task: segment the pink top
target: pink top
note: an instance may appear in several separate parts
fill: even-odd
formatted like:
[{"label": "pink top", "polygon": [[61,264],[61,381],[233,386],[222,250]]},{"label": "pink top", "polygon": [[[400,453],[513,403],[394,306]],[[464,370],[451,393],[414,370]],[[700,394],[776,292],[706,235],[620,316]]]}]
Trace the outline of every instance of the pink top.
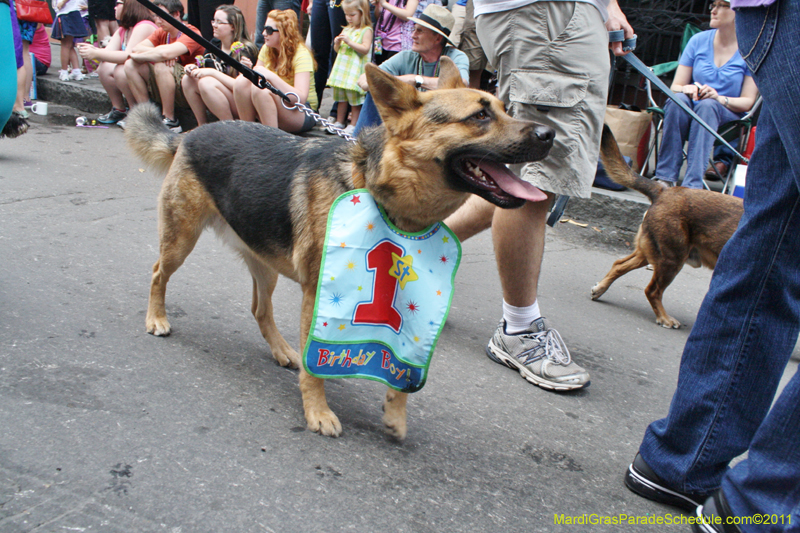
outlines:
[{"label": "pink top", "polygon": [[49,39],[47,33],[44,28],[44,25],[39,25],[36,30],[32,41],[29,47],[30,52],[33,53],[38,61],[49,67],[52,59]]},{"label": "pink top", "polygon": [[[121,48],[122,52],[126,50],[126,39],[125,35],[126,33],[126,29],[120,26],[119,30],[120,34]],[[158,29],[158,26],[153,22],[149,20],[142,20],[135,25],[133,29],[137,27],[142,24],[152,25],[154,29]]]}]

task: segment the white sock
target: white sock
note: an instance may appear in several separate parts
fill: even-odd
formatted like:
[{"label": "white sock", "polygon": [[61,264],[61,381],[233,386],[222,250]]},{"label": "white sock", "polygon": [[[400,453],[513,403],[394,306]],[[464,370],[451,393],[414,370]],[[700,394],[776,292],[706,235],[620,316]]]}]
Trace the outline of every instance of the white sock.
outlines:
[{"label": "white sock", "polygon": [[524,307],[514,307],[503,300],[503,317],[506,322],[506,333],[511,334],[517,334],[527,330],[532,322],[541,317],[537,299],[532,305]]}]

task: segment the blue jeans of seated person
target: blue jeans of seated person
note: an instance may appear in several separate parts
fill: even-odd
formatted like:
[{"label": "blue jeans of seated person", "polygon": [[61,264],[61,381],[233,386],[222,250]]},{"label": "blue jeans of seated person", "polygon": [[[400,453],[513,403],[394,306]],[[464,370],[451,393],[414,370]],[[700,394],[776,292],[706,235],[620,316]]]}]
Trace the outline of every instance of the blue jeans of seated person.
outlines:
[{"label": "blue jeans of seated person", "polygon": [[356,125],[354,129],[353,136],[357,136],[362,129],[382,124],[382,120],[371,96],[371,92],[367,92],[364,103],[363,104]]},{"label": "blue jeans of seated person", "polygon": [[[770,410],[771,403],[800,331],[800,147],[800,86],[796,82],[796,72],[785,65],[800,65],[800,39],[795,38],[800,22],[800,1],[780,0],[768,7],[738,9],[736,16],[738,43],[764,99],[754,154],[748,167],[743,216],[737,231],[721,252],[709,288],[683,352],[677,387],[666,418],[650,423],[639,450],[644,460],[668,485],[685,492],[709,492],[721,486],[734,514],[741,516],[762,513],[790,516],[794,529],[800,524],[800,371],[794,375]],[[730,469],[729,462],[747,450],[749,457]],[[742,525],[742,531],[766,531],[758,526]],[[769,531],[790,530],[785,525],[772,527]]]},{"label": "blue jeans of seated person", "polygon": [[[688,139],[687,152],[687,167],[682,185],[688,188],[702,189],[703,185],[702,179],[708,166],[715,138],[676,104],[670,100],[664,107],[665,116],[662,131],[662,141],[655,175],[659,179],[676,182],[683,163],[682,149],[684,144]],[[677,94],[681,99],[715,131],[722,124],[741,118],[745,113],[734,113],[712,98],[694,101],[685,94]]]}]

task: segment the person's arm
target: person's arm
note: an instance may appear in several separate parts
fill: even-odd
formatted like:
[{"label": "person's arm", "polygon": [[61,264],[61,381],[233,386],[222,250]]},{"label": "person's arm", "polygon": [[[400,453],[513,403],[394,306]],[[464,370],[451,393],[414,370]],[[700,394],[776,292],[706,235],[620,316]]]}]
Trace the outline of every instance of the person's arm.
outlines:
[{"label": "person's arm", "polygon": [[712,87],[705,85],[699,85],[698,92],[699,99],[703,99],[710,98],[715,100],[735,113],[743,113],[748,111],[753,107],[758,95],[758,90],[752,77],[745,75],[740,96],[736,97],[721,95]]},{"label": "person's arm", "polygon": [[678,65],[672,84],[670,88],[673,92],[686,94],[688,96],[693,100],[699,100],[699,84],[692,83],[692,78],[693,68],[685,65]]},{"label": "person's arm", "polygon": [[[624,30],[624,38],[627,39],[631,38],[635,35],[632,27],[628,22],[626,17],[620,8],[617,0],[610,0],[607,11],[609,16],[605,24],[606,30],[609,31]],[[617,42],[608,44],[615,56],[621,56],[630,52],[623,52],[621,42]]]},{"label": "person's arm", "polygon": [[376,17],[378,16],[377,7],[379,4],[383,9],[387,9],[391,13],[404,22],[408,20],[409,17],[413,16],[419,4],[419,0],[409,0],[404,8],[397,7],[389,3],[388,0],[379,0],[376,4]]},{"label": "person's arm", "polygon": [[[138,62],[150,62],[154,63],[163,62],[174,60],[180,56],[188,53],[189,49],[185,44],[178,42],[153,47],[152,42],[147,39],[139,44],[130,54],[131,58]],[[140,47],[148,42],[151,46],[140,51]]]},{"label": "person's arm", "polygon": [[363,31],[361,44],[356,42],[346,36],[342,36],[342,41],[352,48],[359,56],[363,56],[368,53],[372,44],[372,40],[373,32],[371,28],[367,28]]},{"label": "person's arm", "polygon": [[234,78],[213,68],[199,68],[195,65],[187,65],[185,68],[185,73],[198,80],[205,77],[213,77],[227,87],[228,89],[233,90],[234,84]]},{"label": "person's arm", "polygon": [[83,59],[90,60],[96,59],[101,61],[118,64],[122,64],[127,60],[129,56],[128,52],[121,50],[121,45],[120,30],[118,29],[113,35],[105,48],[99,48],[90,43],[82,42],[77,45],[78,53]]}]

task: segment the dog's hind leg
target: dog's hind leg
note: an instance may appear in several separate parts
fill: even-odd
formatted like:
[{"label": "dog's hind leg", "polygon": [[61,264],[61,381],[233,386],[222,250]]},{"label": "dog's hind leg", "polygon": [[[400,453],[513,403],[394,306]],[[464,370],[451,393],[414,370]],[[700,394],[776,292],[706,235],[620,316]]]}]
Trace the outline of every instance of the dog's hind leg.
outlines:
[{"label": "dog's hind leg", "polygon": [[680,322],[667,314],[663,306],[662,301],[663,293],[673,280],[681,269],[684,264],[671,261],[664,261],[659,264],[654,265],[654,271],[652,279],[645,290],[645,294],[656,316],[656,323],[663,327],[676,329],[680,327]]},{"label": "dog's hind leg", "polygon": [[280,333],[275,323],[273,314],[272,295],[277,284],[279,275],[275,270],[254,257],[245,255],[244,259],[253,278],[253,299],[251,310],[265,339],[268,343],[275,359],[281,365],[297,369],[300,365],[300,356],[288,343]]},{"label": "dog's hind leg", "polygon": [[160,252],[159,259],[154,263],[146,321],[146,331],[157,336],[165,336],[170,334],[171,328],[166,315],[165,304],[166,286],[171,276],[183,263],[193,249],[202,231],[206,215],[205,202],[195,195],[181,196],[177,202],[175,192],[165,185],[159,200],[159,220]]},{"label": "dog's hind leg", "polygon": [[[305,415],[309,430],[320,433],[326,436],[338,437],[341,433],[341,424],[337,417],[329,407],[325,395],[324,380],[310,375],[301,364],[299,381]],[[301,314],[301,353],[303,352],[312,320],[316,293],[316,278],[313,282],[303,288],[303,296]]]},{"label": "dog's hind leg", "polygon": [[610,270],[603,279],[594,286],[591,290],[591,294],[592,300],[596,300],[606,292],[610,286],[615,280],[631,271],[643,267],[649,263],[637,245],[636,250],[631,254],[614,262]]},{"label": "dog's hind leg", "polygon": [[407,433],[407,404],[408,394],[388,388],[383,406],[384,415],[383,420],[387,433],[401,440],[405,438]]}]

